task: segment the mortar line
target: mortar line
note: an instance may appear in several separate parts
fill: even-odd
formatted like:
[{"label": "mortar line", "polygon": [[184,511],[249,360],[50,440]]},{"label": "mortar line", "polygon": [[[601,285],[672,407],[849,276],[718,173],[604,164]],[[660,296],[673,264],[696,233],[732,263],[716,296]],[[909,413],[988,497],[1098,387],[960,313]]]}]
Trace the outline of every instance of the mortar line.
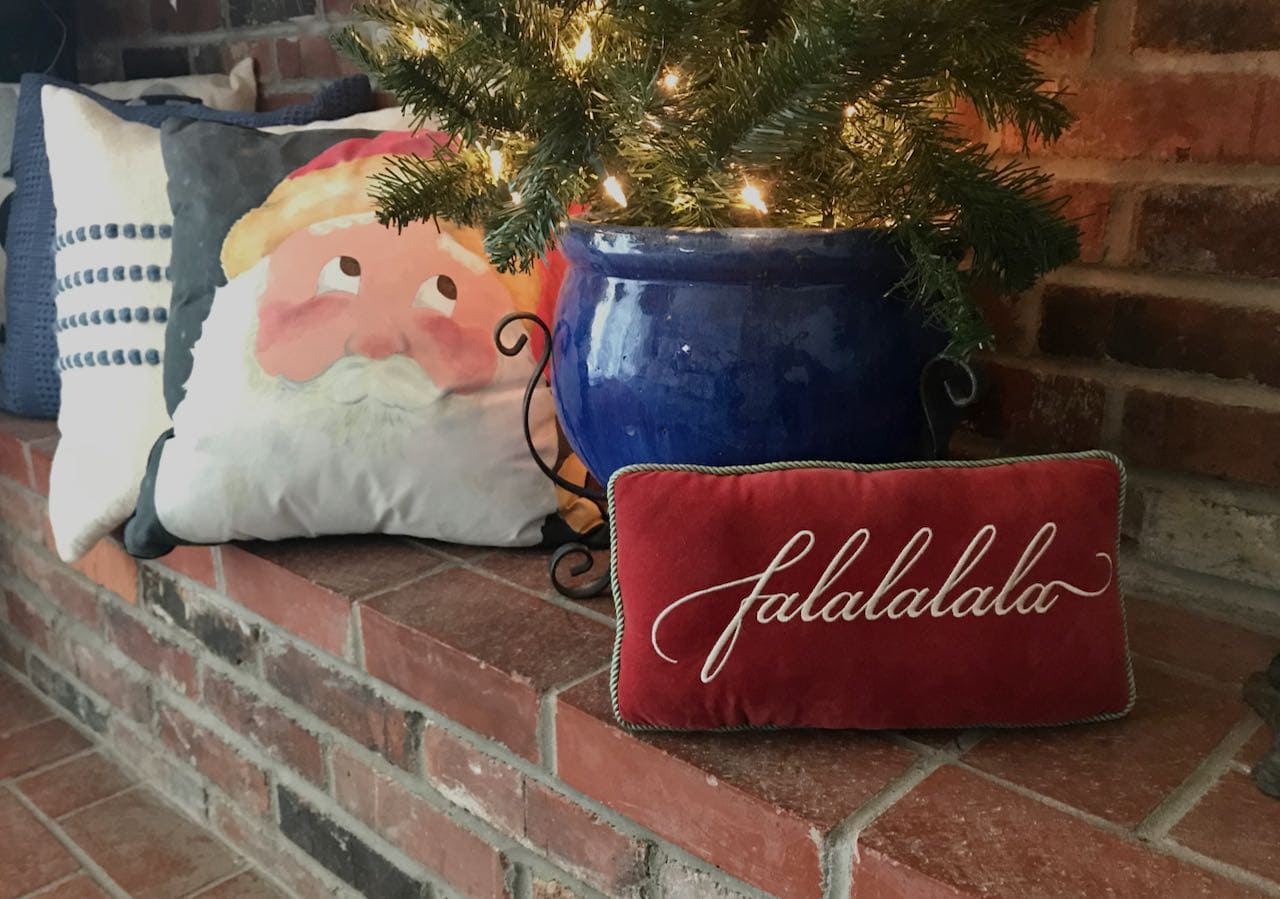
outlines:
[{"label": "mortar line", "polygon": [[[82,876],[88,876],[86,872],[81,870],[77,870],[52,882],[45,884],[21,895],[15,899],[40,899],[40,897],[49,895],[51,891],[64,886]],[[93,882],[90,876],[90,882]]]},{"label": "mortar line", "polygon": [[1140,838],[1155,840],[1168,836],[1171,830],[1217,783],[1235,757],[1257,730],[1259,724],[1243,717],[1179,786],[1172,791],[1133,829]]},{"label": "mortar line", "polygon": [[238,869],[232,872],[186,892],[178,899],[198,899],[202,895],[238,877],[252,869],[246,859],[237,852],[237,856],[242,863]]},{"label": "mortar line", "polygon": [[1280,897],[1280,884],[1249,871],[1207,856],[1166,837],[1149,844],[1156,847],[1168,856],[1193,865],[1226,878],[1261,891],[1273,897]]},{"label": "mortar line", "polygon": [[26,810],[38,819],[47,830],[81,866],[94,882],[114,899],[132,899],[128,893],[116,883],[100,865],[62,829],[59,823],[43,813],[38,807],[19,792],[11,789],[9,791]]},{"label": "mortar line", "polygon": [[827,836],[827,847],[822,859],[824,894],[825,899],[847,899],[851,894],[855,866],[859,860],[858,842],[862,831],[913,790],[937,769],[954,760],[947,752],[934,751],[917,759],[903,772],[878,791],[866,802],[833,828]]},{"label": "mortar line", "polygon": [[1022,796],[1040,803],[1120,838],[1130,844],[1149,849],[1166,856],[1193,863],[1197,866],[1250,885],[1262,885],[1272,896],[1280,896],[1280,885],[1266,880],[1244,870],[1220,861],[1210,866],[1201,864],[1198,858],[1191,858],[1200,854],[1190,851],[1166,837],[1158,840],[1142,839],[1130,829],[1073,806],[972,766],[961,761],[956,764],[965,770]]}]

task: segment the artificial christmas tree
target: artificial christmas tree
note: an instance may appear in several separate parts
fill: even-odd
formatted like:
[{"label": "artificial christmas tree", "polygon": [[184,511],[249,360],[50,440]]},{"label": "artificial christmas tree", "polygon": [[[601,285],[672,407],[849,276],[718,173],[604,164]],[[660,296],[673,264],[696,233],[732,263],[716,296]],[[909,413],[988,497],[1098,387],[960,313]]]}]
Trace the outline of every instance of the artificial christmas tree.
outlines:
[{"label": "artificial christmas tree", "polygon": [[406,158],[376,186],[384,220],[398,224],[437,216],[486,228],[488,252],[501,268],[527,268],[580,206],[594,222],[675,228],[886,228],[904,253],[909,292],[950,336],[950,352],[964,355],[991,339],[972,296],[982,286],[1014,292],[1028,288],[1038,275],[1076,257],[1077,237],[1042,173],[967,142],[952,117],[958,101],[970,103],[988,126],[1013,128],[1025,141],[1054,139],[1071,123],[1071,115],[1026,54],[1030,45],[1068,26],[1093,0],[596,0],[589,2],[549,0],[375,0],[356,7],[381,29],[352,28],[338,41],[421,118],[432,117],[459,140],[433,159]]}]

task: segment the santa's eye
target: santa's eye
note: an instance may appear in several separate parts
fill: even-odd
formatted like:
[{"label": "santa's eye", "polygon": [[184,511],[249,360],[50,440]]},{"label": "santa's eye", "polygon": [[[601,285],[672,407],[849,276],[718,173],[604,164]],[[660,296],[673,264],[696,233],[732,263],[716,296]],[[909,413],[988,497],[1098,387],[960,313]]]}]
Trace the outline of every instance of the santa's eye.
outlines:
[{"label": "santa's eye", "polygon": [[359,291],[361,268],[358,260],[350,256],[339,256],[331,259],[319,271],[316,294],[339,292],[355,294]]},{"label": "santa's eye", "polygon": [[456,283],[450,276],[441,274],[427,279],[419,288],[414,299],[414,305],[432,309],[447,316],[451,316],[457,300],[458,290]]}]

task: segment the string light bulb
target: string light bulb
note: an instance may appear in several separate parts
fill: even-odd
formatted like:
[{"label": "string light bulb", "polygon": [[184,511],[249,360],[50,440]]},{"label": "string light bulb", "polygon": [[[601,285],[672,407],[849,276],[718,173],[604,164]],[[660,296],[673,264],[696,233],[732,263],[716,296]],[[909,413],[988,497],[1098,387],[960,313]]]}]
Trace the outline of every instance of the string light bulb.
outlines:
[{"label": "string light bulb", "polygon": [[742,201],[748,206],[763,214],[767,213],[768,209],[761,191],[754,183],[747,182],[742,189],[741,196]]},{"label": "string light bulb", "polygon": [[420,53],[425,53],[429,50],[430,44],[429,36],[419,27],[415,27],[410,34],[410,40],[416,50]]},{"label": "string light bulb", "polygon": [[522,195],[520,191],[515,189],[510,189],[510,195],[511,201],[513,205],[520,205],[522,202]]},{"label": "string light bulb", "polygon": [[487,151],[491,174],[495,181],[500,181],[504,168],[504,162],[502,152],[496,149],[490,149]]},{"label": "string light bulb", "polygon": [[606,194],[618,205],[624,208],[628,205],[625,193],[619,180],[614,175],[608,175],[601,184]]},{"label": "string light bulb", "polygon": [[846,105],[844,108],[844,115],[846,119],[851,119],[855,116],[856,112],[856,107],[853,105]]},{"label": "string light bulb", "polygon": [[575,46],[573,52],[574,60],[580,63],[585,62],[590,56],[593,50],[593,40],[590,26],[588,24],[584,29]]},{"label": "string light bulb", "polygon": [[668,69],[661,79],[661,84],[664,89],[669,92],[673,92],[677,90],[681,81],[679,73],[673,69]]}]

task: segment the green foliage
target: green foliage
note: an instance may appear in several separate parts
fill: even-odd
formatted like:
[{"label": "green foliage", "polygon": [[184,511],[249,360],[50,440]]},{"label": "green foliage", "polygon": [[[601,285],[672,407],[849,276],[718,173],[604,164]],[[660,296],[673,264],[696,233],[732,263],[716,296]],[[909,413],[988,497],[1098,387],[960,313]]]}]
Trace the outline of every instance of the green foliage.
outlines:
[{"label": "green foliage", "polygon": [[[545,250],[574,208],[589,204],[585,218],[618,224],[670,227],[876,227],[895,233],[909,267],[906,288],[952,336],[952,351],[964,355],[991,339],[973,298],[975,289],[1024,290],[1041,274],[1076,257],[1079,236],[1048,191],[1048,178],[1025,164],[1005,161],[962,138],[951,115],[957,100],[968,101],[990,127],[1010,126],[1027,141],[1056,139],[1072,117],[1027,55],[1030,44],[1069,25],[1093,0],[399,0],[369,0],[356,7],[375,27],[350,28],[335,41],[399,97],[420,123],[432,119],[458,139],[431,159],[404,158],[374,186],[383,221],[400,225],[437,216],[484,228],[492,261],[503,270],[528,268]],[[762,191],[768,211],[752,208],[742,193],[748,183]],[[617,177],[628,202],[612,201],[604,182]],[[589,28],[591,52],[575,53]],[[494,150],[501,160],[500,177],[491,168]]]}]

